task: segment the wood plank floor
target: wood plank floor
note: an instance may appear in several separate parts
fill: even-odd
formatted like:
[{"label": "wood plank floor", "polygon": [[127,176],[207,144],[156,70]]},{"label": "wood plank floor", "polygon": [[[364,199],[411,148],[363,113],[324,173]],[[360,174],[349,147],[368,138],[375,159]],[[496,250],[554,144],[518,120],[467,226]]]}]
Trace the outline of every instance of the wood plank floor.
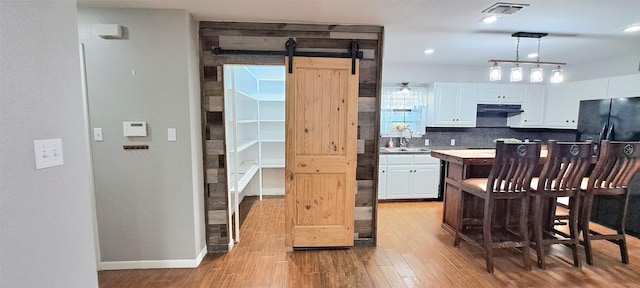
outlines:
[{"label": "wood plank floor", "polygon": [[[559,245],[552,246],[547,257],[547,270],[542,270],[534,266],[532,271],[525,271],[522,267],[522,255],[515,250],[497,250],[495,264],[495,276],[486,272],[482,253],[473,246],[463,243],[459,248],[453,247],[453,237],[440,227],[442,211],[442,202],[379,203],[379,218],[378,247],[361,247],[341,250],[292,251],[284,247],[284,199],[280,197],[269,197],[260,202],[246,197],[245,207],[252,206],[241,228],[241,242],[228,254],[209,254],[197,269],[164,269],[103,271],[98,273],[100,287],[322,287],[640,287],[640,241],[632,237],[628,238],[630,265],[620,263],[617,245],[601,241],[594,242],[594,266],[584,265],[582,269],[573,268],[569,249]],[[531,253],[532,263],[535,263],[535,254]]]}]

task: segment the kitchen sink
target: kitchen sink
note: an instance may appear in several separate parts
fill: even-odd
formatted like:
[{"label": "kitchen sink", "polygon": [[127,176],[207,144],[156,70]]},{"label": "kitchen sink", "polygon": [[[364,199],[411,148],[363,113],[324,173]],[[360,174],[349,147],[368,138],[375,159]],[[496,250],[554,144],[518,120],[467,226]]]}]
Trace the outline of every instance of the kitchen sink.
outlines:
[{"label": "kitchen sink", "polygon": [[396,147],[394,148],[381,148],[382,153],[383,152],[400,153],[426,153],[431,151],[430,149],[419,147]]}]

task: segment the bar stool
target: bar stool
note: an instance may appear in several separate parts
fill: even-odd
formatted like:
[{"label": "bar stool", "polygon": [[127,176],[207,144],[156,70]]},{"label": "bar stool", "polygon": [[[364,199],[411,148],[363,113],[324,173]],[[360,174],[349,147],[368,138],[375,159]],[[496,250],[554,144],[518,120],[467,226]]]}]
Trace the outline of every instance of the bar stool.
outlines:
[{"label": "bar stool", "polygon": [[[534,202],[533,209],[533,220],[534,240],[537,256],[538,266],[542,269],[546,269],[544,247],[552,244],[564,244],[571,247],[573,255],[574,267],[582,267],[578,250],[579,240],[579,200],[581,183],[591,164],[593,146],[592,142],[558,142],[554,140],[549,140],[547,158],[540,176],[532,179],[531,188],[531,196]],[[557,197],[569,197],[569,215],[556,215]],[[569,234],[555,229],[556,220],[569,220]]]},{"label": "bar stool", "polygon": [[[532,176],[539,162],[541,143],[505,143],[500,141],[496,143],[495,161],[492,167],[488,178],[471,178],[460,181],[460,188],[462,192],[460,203],[458,228],[453,246],[458,247],[461,239],[479,246],[484,250],[487,270],[490,274],[494,272],[493,257],[493,248],[504,248],[521,247],[523,251],[524,268],[530,271],[529,239],[527,223],[529,204],[528,193]],[[474,196],[484,201],[483,219],[463,218],[464,201],[466,196]],[[520,201],[519,214],[519,232],[512,230],[509,224],[509,213],[502,213],[509,211],[512,199]],[[506,216],[505,225],[502,230],[493,229],[494,216]],[[474,235],[472,226],[478,226],[479,223],[482,228],[482,235]],[[499,200],[507,201],[506,206],[496,205]],[[508,210],[502,211],[496,207]]]},{"label": "bar stool", "polygon": [[[583,198],[581,228],[583,235],[583,244],[585,248],[586,260],[589,265],[593,265],[593,258],[591,246],[591,240],[607,240],[618,245],[620,249],[621,261],[627,265],[629,262],[625,233],[625,221],[629,195],[628,187],[630,182],[634,176],[640,169],[640,142],[620,142],[603,140],[601,144],[600,155],[595,167],[589,177],[583,179],[581,189]],[[617,208],[616,234],[611,234],[603,235],[589,229],[593,200],[595,195],[613,198],[617,200],[618,210]]]}]

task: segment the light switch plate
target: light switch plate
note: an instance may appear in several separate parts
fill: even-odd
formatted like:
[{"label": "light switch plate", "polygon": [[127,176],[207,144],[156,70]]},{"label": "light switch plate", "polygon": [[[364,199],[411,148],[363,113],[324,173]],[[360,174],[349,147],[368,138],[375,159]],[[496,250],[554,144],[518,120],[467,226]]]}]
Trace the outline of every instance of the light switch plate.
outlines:
[{"label": "light switch plate", "polygon": [[430,143],[429,139],[425,139],[425,143],[424,144],[425,146],[429,146],[430,144]]},{"label": "light switch plate", "polygon": [[102,128],[95,128],[93,129],[94,135],[94,141],[98,142],[103,141],[103,137]]},{"label": "light switch plate", "polygon": [[168,128],[168,141],[173,142],[177,141],[177,133],[176,128]]},{"label": "light switch plate", "polygon": [[54,139],[34,140],[34,147],[35,165],[36,169],[41,169],[55,166],[64,165],[63,156],[62,143],[60,138]]},{"label": "light switch plate", "polygon": [[451,143],[450,144],[451,146],[455,146],[456,141],[454,140],[456,139],[451,139]]}]

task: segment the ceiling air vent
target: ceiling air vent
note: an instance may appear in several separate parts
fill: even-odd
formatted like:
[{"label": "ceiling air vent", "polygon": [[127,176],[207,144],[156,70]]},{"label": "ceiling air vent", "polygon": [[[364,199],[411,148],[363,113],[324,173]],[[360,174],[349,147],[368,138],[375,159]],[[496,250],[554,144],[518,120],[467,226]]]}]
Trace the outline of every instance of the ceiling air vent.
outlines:
[{"label": "ceiling air vent", "polygon": [[482,11],[482,13],[499,14],[512,14],[518,11],[527,6],[530,4],[505,3],[501,2],[498,2],[493,5]]}]

